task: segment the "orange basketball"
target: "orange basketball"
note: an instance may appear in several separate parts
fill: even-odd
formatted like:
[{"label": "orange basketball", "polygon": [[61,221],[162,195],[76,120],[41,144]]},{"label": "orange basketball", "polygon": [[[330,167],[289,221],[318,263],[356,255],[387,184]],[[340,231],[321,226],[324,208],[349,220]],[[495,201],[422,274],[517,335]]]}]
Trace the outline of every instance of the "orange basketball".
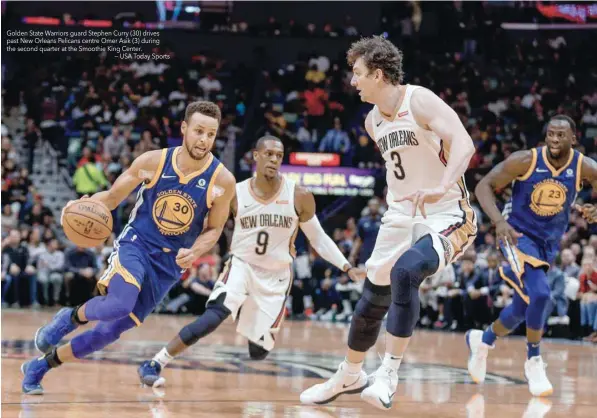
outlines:
[{"label": "orange basketball", "polygon": [[100,201],[89,199],[81,199],[72,204],[64,210],[62,221],[64,231],[69,240],[78,246],[85,248],[89,248],[97,246],[105,242],[112,233],[113,221],[111,213],[107,206]]}]

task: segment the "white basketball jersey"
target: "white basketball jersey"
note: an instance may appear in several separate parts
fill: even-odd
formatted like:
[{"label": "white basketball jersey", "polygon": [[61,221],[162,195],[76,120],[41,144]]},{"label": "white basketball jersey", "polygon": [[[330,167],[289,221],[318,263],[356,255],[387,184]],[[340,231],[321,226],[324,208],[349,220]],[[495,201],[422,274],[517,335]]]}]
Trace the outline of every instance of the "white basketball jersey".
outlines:
[{"label": "white basketball jersey", "polygon": [[231,254],[248,263],[264,269],[275,270],[287,268],[293,261],[295,254],[294,242],[298,229],[298,216],[296,212],[294,200],[295,182],[284,176],[279,192],[268,201],[264,201],[256,196],[251,187],[251,178],[236,185],[237,205],[237,211],[231,247]]},{"label": "white basketball jersey", "polygon": [[[386,178],[388,188],[387,201],[391,208],[410,214],[412,210],[412,204],[409,200],[398,203],[394,202],[394,198],[412,193],[418,190],[437,187],[441,184],[449,154],[449,146],[433,132],[422,128],[414,120],[410,106],[411,96],[415,90],[423,87],[414,85],[407,85],[405,96],[400,108],[391,122],[383,118],[377,106],[371,110],[374,138],[385,161],[387,171]],[[426,213],[433,213],[453,204],[458,205],[458,200],[469,197],[463,177],[446,194],[441,201],[433,205],[425,204]]]}]

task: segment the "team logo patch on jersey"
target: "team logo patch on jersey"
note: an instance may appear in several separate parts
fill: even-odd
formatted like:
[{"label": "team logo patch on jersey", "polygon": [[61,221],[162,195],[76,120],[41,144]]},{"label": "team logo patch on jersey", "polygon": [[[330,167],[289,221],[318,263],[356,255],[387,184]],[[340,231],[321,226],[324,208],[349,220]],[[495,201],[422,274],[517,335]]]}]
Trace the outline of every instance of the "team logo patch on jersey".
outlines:
[{"label": "team logo patch on jersey", "polygon": [[534,185],[534,189],[531,195],[530,209],[536,214],[540,216],[553,216],[561,212],[564,208],[567,196],[567,187],[558,181],[551,179],[546,179]]},{"label": "team logo patch on jersey", "polygon": [[176,190],[169,190],[158,193],[158,197],[153,206],[152,214],[154,221],[158,227],[159,231],[164,235],[180,235],[188,231],[192,223],[197,205],[191,197],[186,193]]}]

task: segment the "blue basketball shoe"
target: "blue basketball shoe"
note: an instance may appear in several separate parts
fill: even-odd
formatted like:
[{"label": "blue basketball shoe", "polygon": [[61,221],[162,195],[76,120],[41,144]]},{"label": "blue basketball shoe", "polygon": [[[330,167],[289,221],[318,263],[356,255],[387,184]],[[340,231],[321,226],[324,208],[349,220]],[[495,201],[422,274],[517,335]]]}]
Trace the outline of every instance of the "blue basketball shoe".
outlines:
[{"label": "blue basketball shoe", "polygon": [[22,383],[22,393],[30,395],[43,395],[43,388],[41,385],[41,381],[46,373],[50,370],[50,366],[45,357],[46,356],[27,361],[21,365],[21,371],[24,376]]},{"label": "blue basketball shoe", "polygon": [[140,378],[141,383],[154,388],[159,387],[164,385],[165,381],[164,377],[160,377],[162,367],[158,362],[154,360],[149,360],[151,361],[146,361],[141,364],[138,369],[138,374]]},{"label": "blue basketball shoe", "polygon": [[74,323],[71,318],[73,310],[73,308],[62,308],[57,313],[49,324],[41,327],[37,330],[34,339],[34,343],[37,350],[45,354],[49,352],[59,343],[62,338],[77,328],[79,325]]}]

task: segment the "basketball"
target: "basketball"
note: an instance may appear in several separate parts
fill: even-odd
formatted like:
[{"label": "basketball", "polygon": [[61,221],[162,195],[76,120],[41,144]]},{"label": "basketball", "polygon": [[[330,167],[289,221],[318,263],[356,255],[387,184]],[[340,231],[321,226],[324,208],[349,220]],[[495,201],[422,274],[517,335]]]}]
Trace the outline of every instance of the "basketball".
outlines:
[{"label": "basketball", "polygon": [[65,233],[69,240],[78,246],[85,248],[90,248],[101,244],[106,241],[112,232],[113,222],[111,213],[107,206],[101,202],[90,199],[81,199],[72,204],[64,210],[62,222]]}]

